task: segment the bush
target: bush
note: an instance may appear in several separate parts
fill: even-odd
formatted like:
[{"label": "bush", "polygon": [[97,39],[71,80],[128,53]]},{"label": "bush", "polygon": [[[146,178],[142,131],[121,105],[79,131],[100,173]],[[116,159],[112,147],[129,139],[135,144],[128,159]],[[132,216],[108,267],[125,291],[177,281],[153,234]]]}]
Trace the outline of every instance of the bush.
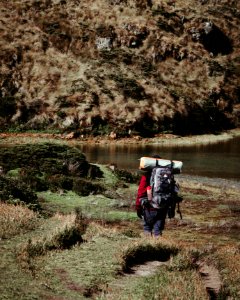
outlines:
[{"label": "bush", "polygon": [[71,147],[64,145],[60,145],[48,143],[43,144],[31,144],[19,145],[12,147],[0,147],[0,164],[6,172],[13,169],[25,167],[27,166],[40,172],[48,174],[63,174],[67,175],[72,173],[71,166],[75,165],[74,174],[84,178],[88,172],[89,165],[81,151],[76,148]]},{"label": "bush", "polygon": [[48,189],[48,185],[46,181],[44,180],[43,175],[42,173],[35,169],[30,167],[29,168],[23,167],[25,168],[21,168],[19,172],[19,179],[33,190],[36,191],[44,191]]},{"label": "bush", "polygon": [[73,183],[73,191],[77,194],[81,196],[87,196],[91,194],[96,194],[101,193],[105,191],[105,188],[101,185],[97,183],[93,183],[87,180],[81,179],[75,179]]},{"label": "bush", "polygon": [[144,88],[134,79],[124,77],[121,75],[111,75],[112,79],[116,82],[117,86],[120,90],[122,90],[124,96],[128,98],[128,97],[132,97],[131,98],[139,101],[144,99],[146,96]]},{"label": "bush", "polygon": [[16,111],[16,103],[14,97],[1,97],[0,106],[0,117],[1,117],[5,118],[13,115]]},{"label": "bush", "polygon": [[28,208],[35,210],[39,210],[40,208],[40,204],[39,204],[37,195],[24,183],[16,179],[11,179],[0,176],[0,201],[16,204],[21,203],[27,204]]},{"label": "bush", "polygon": [[103,177],[103,173],[99,167],[95,165],[91,164],[89,164],[88,173],[87,172],[87,177],[91,179],[101,178]]},{"label": "bush", "polygon": [[56,174],[48,177],[47,180],[49,187],[52,191],[55,191],[59,189],[68,190],[72,190],[73,186],[73,178],[65,176],[66,175]]},{"label": "bush", "polygon": [[115,169],[114,173],[118,176],[117,177],[125,182],[130,183],[137,183],[139,179],[139,176],[128,171],[120,169]]}]

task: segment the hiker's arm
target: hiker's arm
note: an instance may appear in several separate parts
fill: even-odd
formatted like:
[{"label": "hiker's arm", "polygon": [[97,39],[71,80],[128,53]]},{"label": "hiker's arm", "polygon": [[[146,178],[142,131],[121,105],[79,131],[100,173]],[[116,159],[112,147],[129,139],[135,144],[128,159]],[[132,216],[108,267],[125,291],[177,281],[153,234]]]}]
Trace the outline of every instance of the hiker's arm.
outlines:
[{"label": "hiker's arm", "polygon": [[173,193],[175,200],[176,203],[178,203],[182,202],[183,198],[180,194],[179,196],[180,188],[180,186],[178,182],[175,181],[174,188],[174,193]]},{"label": "hiker's arm", "polygon": [[149,184],[147,176],[143,175],[140,180],[140,181],[137,194],[136,203],[136,209],[141,208],[141,204],[140,199],[142,198],[146,198],[147,196],[147,187]]},{"label": "hiker's arm", "polygon": [[141,203],[141,199],[145,197],[147,197],[147,187],[149,184],[149,180],[147,176],[143,175],[140,180],[140,181],[137,194],[136,202],[136,206],[137,216],[140,218],[144,217],[143,216],[143,209]]}]

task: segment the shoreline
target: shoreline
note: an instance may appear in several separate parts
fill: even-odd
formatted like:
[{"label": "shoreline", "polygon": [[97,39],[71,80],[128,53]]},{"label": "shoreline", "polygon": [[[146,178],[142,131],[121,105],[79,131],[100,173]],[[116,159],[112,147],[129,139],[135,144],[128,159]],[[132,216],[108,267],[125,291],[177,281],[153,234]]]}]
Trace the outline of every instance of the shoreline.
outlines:
[{"label": "shoreline", "polygon": [[[84,138],[86,139],[76,138],[68,139],[64,136],[59,134],[41,133],[0,133],[0,145],[10,145],[38,143],[54,143],[67,144],[70,146],[84,145],[89,144],[89,146],[95,146],[104,147],[104,145],[111,146],[123,146],[127,145],[132,146],[145,146],[149,145],[153,146],[174,147],[183,146],[190,147],[196,145],[204,145],[218,143],[230,140],[234,138],[240,137],[240,128],[235,129],[224,132],[218,135],[208,134],[193,136],[182,137],[163,134],[153,138],[146,138],[138,139],[134,138],[114,139],[107,137]],[[238,178],[223,178],[193,175],[181,173],[179,176],[180,181],[194,182],[212,186],[220,186],[225,187],[230,185],[231,188],[240,190],[240,183]]]},{"label": "shoreline", "polygon": [[196,187],[198,186],[200,188],[202,185],[211,187],[220,188],[223,190],[236,190],[240,191],[240,181],[236,178],[226,178],[212,177],[197,175],[193,175],[181,173],[179,175],[178,173],[176,178],[178,182],[179,182],[181,186],[189,185],[189,183],[190,183]]},{"label": "shoreline", "polygon": [[240,137],[240,128],[236,128],[228,131],[223,132],[217,135],[215,134],[207,134],[191,136],[186,136],[184,137],[171,134],[159,134],[152,138],[143,138],[139,136],[130,137],[130,138],[115,139],[108,137],[97,137],[84,140],[75,139],[76,142],[84,144],[86,142],[92,144],[107,144],[105,143],[114,144],[118,144],[120,145],[125,144],[150,145],[175,146],[181,145],[182,146],[200,145],[217,143],[222,141],[226,141],[232,139],[236,137]]},{"label": "shoreline", "polygon": [[184,137],[171,134],[159,134],[152,138],[143,138],[139,136],[128,137],[124,138],[119,138],[108,136],[86,137],[74,137],[74,133],[67,134],[39,133],[0,133],[0,143],[9,140],[14,139],[17,144],[22,139],[26,140],[25,143],[29,138],[31,141],[45,139],[50,139],[63,141],[72,142],[79,144],[97,144],[102,145],[106,144],[121,145],[130,145],[134,144],[141,145],[151,145],[174,146],[183,146],[200,145],[211,144],[229,140],[236,137],[240,137],[240,128],[236,128],[231,130],[225,131],[219,134],[208,134],[189,136],[184,136]]}]

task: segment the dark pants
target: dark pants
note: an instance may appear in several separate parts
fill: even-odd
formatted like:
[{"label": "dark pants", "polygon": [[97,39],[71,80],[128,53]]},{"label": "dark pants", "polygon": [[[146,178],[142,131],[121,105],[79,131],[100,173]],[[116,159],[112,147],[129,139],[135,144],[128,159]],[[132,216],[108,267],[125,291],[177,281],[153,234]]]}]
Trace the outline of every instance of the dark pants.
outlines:
[{"label": "dark pants", "polygon": [[144,209],[144,222],[143,226],[144,228],[144,232],[147,234],[154,234],[154,236],[159,236],[161,235],[165,225],[165,220],[167,212],[167,209],[160,209],[156,210],[148,209]]}]

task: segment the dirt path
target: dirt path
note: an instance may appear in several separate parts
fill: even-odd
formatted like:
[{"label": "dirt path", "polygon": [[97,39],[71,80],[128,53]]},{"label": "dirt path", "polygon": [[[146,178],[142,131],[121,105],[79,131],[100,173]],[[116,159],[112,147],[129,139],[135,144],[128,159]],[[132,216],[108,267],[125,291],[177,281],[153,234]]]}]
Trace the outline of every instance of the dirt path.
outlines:
[{"label": "dirt path", "polygon": [[[162,261],[147,261],[142,264],[138,264],[131,267],[130,271],[119,278],[115,282],[111,284],[111,288],[122,290],[126,285],[126,281],[131,281],[135,278],[152,276],[157,273],[158,270],[163,266],[169,264],[169,260],[164,262]],[[207,291],[210,300],[214,300],[217,299],[219,294],[221,290],[222,284],[220,276],[218,270],[214,266],[210,265],[203,261],[201,261],[197,264],[198,266],[198,270],[201,276],[204,285]],[[108,299],[112,299],[111,292],[105,296]]]},{"label": "dirt path", "polygon": [[202,277],[203,282],[209,295],[210,299],[215,300],[213,299],[217,299],[218,296],[222,286],[222,284],[219,272],[218,271],[214,266],[210,265],[203,261],[202,261],[198,263],[199,269],[199,271]]},{"label": "dirt path", "polygon": [[[202,261],[198,263],[199,271],[199,272],[202,277],[203,282],[206,289],[209,295],[210,299],[217,299],[217,297],[221,289],[222,285],[220,275],[218,271],[214,266],[210,265],[203,261]],[[169,261],[165,262],[157,261],[149,261],[142,264],[133,266],[130,273],[129,273],[124,276],[129,276],[144,277],[154,275],[160,267],[169,263]]]},{"label": "dirt path", "polygon": [[168,264],[168,262],[156,261],[148,261],[143,264],[137,265],[136,265],[132,267],[130,272],[124,275],[127,276],[133,276],[142,277],[154,275],[157,272],[158,268],[164,265]]}]

